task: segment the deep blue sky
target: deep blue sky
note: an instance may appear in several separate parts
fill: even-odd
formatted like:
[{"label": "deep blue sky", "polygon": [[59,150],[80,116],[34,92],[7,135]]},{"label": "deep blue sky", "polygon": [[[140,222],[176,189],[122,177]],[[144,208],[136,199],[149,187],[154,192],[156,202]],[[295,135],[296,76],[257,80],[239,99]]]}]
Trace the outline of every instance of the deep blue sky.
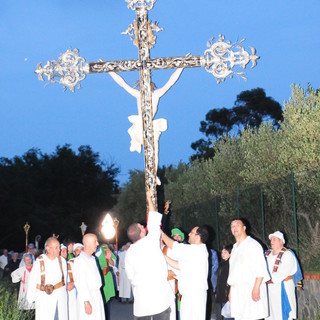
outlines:
[{"label": "deep blue sky", "polygon": [[[78,48],[87,62],[118,59],[137,59],[137,50],[128,37],[121,34],[135,18],[135,12],[127,8],[125,0],[56,0],[52,1],[36,0],[2,0],[0,6],[0,156],[12,158],[16,155],[20,156],[34,146],[45,153],[53,153],[56,146],[68,143],[76,150],[80,145],[89,145],[107,162],[114,162],[121,167],[120,183],[127,181],[129,169],[144,169],[143,155],[129,152],[130,138],[127,131],[130,125],[127,116],[137,113],[136,101],[121,88],[106,74],[90,75],[83,81],[81,90],[63,92],[62,86],[58,84],[50,85],[45,88],[34,73],[37,63],[57,58],[69,48]],[[160,165],[177,164],[180,160],[187,162],[193,151],[190,146],[192,142],[202,137],[199,131],[200,122],[211,108],[232,107],[237,95],[242,91],[260,87],[281,104],[291,96],[291,83],[298,83],[305,88],[309,82],[315,88],[320,88],[320,24],[319,20],[320,0],[226,0],[222,1],[210,0],[158,0],[149,14],[149,20],[156,21],[165,29],[157,35],[157,44],[151,52],[152,57],[179,56],[188,53],[195,55],[203,54],[208,40],[221,34],[233,42],[245,37],[244,47],[254,46],[261,57],[255,69],[246,68],[247,82],[236,77],[218,85],[214,77],[202,69],[186,69],[175,86],[160,101],[157,118],[167,117],[169,126],[168,131],[162,134],[160,141]],[[153,80],[158,87],[163,86],[173,71],[154,71]],[[138,78],[138,72],[121,74],[132,85]]]}]

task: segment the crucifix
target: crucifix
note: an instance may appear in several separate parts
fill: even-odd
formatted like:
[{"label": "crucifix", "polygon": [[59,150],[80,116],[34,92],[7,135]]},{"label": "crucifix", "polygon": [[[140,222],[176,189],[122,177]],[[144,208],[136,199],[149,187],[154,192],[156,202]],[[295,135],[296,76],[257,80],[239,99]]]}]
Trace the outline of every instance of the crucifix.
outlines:
[{"label": "crucifix", "polygon": [[35,71],[42,82],[44,74],[50,83],[60,82],[66,88],[74,92],[75,88],[80,88],[80,82],[90,73],[109,73],[119,83],[119,76],[114,72],[139,71],[140,75],[139,82],[139,96],[140,102],[137,106],[141,108],[139,115],[141,116],[145,166],[145,179],[146,193],[149,189],[153,190],[153,202],[157,208],[156,196],[158,153],[158,136],[154,136],[154,105],[152,100],[153,96],[151,77],[151,70],[174,69],[181,69],[179,73],[184,68],[203,67],[216,78],[218,84],[227,78],[236,75],[245,80],[244,71],[233,70],[234,67],[240,67],[244,69],[251,60],[253,68],[256,64],[257,57],[255,48],[251,47],[251,53],[247,52],[241,45],[244,39],[233,44],[220,35],[217,41],[209,40],[207,44],[207,48],[202,56],[194,56],[189,54],[184,56],[157,58],[150,58],[150,50],[154,46],[156,39],[155,33],[162,30],[157,23],[148,20],[148,11],[152,9],[156,0],[126,0],[128,7],[136,12],[136,19],[123,34],[128,34],[138,48],[139,58],[135,60],[128,60],[100,61],[87,63],[84,58],[79,55],[79,49],[69,49],[56,60],[48,61],[45,66],[38,65]]}]

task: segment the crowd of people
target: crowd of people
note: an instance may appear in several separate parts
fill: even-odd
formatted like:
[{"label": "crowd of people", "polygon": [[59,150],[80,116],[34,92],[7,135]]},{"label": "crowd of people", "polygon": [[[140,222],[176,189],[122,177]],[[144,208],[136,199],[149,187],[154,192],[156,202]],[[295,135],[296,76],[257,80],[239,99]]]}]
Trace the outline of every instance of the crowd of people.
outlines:
[{"label": "crowd of people", "polygon": [[168,231],[163,229],[163,215],[156,211],[152,199],[152,193],[148,192],[147,199],[149,212],[147,226],[137,223],[131,224],[126,232],[130,241],[124,245],[118,253],[106,244],[99,245],[97,236],[91,233],[85,234],[81,243],[66,242],[61,244],[56,236],[48,238],[44,246],[44,253],[40,252],[30,243],[27,253],[22,255],[20,261],[17,253],[11,253],[11,259],[6,249],[0,257],[1,279],[10,279],[14,283],[20,283],[18,299],[19,306],[27,312],[35,312],[35,320],[65,320],[88,319],[101,320],[110,319],[110,300],[117,295],[122,303],[133,302],[133,319],[156,320],[200,320],[211,319],[211,311],[208,305],[213,301],[216,319],[266,319],[270,320],[293,319],[297,317],[297,308],[295,290],[296,284],[303,278],[297,259],[292,251],[284,247],[285,241],[283,233],[277,231],[269,235],[271,249],[266,251],[258,241],[247,233],[247,221],[238,217],[232,221],[230,227],[236,243],[226,245],[222,248],[220,264],[218,260],[217,252],[207,246],[211,231],[206,225],[193,227],[188,236],[188,244],[185,240],[185,235],[178,227]]},{"label": "crowd of people", "polygon": [[126,250],[130,247],[131,242],[126,244],[118,251],[118,257],[114,245],[99,244],[96,235],[90,233],[84,235],[82,243],[74,243],[68,240],[60,244],[58,237],[54,235],[46,240],[43,250],[38,250],[31,242],[28,246],[26,253],[9,252],[4,248],[0,257],[0,280],[7,283],[11,282],[18,285],[16,289],[18,297],[18,307],[28,313],[37,320],[51,319],[68,320],[88,319],[101,320],[110,319],[110,300],[116,296],[124,303],[133,302],[131,284],[124,271],[124,259]]}]

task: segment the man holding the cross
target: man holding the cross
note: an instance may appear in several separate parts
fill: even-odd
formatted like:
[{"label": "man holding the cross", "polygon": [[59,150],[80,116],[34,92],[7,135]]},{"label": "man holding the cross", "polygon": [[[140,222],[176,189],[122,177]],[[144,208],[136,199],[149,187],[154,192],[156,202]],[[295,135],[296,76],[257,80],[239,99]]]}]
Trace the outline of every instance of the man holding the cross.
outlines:
[{"label": "man holding the cross", "polygon": [[182,296],[180,314],[181,320],[206,320],[206,307],[208,283],[208,252],[205,244],[210,236],[206,226],[195,226],[189,234],[189,244],[180,243],[170,238],[166,234],[162,233],[162,240],[172,250],[172,254],[176,257],[176,261],[167,256],[166,259],[169,265],[174,268],[178,281],[178,289]]},{"label": "man holding the cross", "polygon": [[149,189],[147,197],[149,211],[148,220],[148,235],[146,230],[141,224],[137,223],[130,225],[127,231],[128,237],[133,243],[127,251],[125,259],[126,273],[131,282],[134,298],[134,303],[133,307],[134,319],[155,320],[169,320],[171,311],[170,307],[171,303],[174,299],[173,293],[167,279],[168,273],[167,265],[163,254],[160,247],[160,227],[162,215],[156,211],[152,199],[152,193]]}]

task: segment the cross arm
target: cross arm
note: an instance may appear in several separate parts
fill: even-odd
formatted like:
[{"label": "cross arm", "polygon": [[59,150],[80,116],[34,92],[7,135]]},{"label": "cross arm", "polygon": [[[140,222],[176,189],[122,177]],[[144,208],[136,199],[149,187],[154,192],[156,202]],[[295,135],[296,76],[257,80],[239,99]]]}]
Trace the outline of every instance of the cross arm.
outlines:
[{"label": "cross arm", "polygon": [[88,69],[89,73],[103,73],[108,72],[139,71],[141,68],[155,70],[165,69],[184,68],[201,67],[205,66],[205,60],[203,56],[190,56],[173,57],[165,58],[153,58],[145,62],[142,62],[138,60],[125,60],[107,61],[103,61],[88,63]]},{"label": "cross arm", "polygon": [[217,83],[223,82],[226,77],[232,77],[234,74],[246,80],[246,78],[243,71],[233,70],[236,67],[245,69],[250,61],[252,64],[251,68],[255,67],[259,58],[256,54],[256,49],[251,46],[251,53],[245,50],[242,45],[243,39],[234,43],[225,40],[224,35],[219,35],[218,41],[213,42],[214,39],[209,40],[207,44],[207,48],[202,56],[193,56],[189,54],[185,56],[158,58],[153,58],[146,61],[134,60],[124,60],[89,63],[88,68],[90,73],[95,73],[115,71],[115,72],[130,71],[137,71],[143,69],[158,70],[165,69],[186,68],[203,67],[216,78]]},{"label": "cross arm", "polygon": [[203,56],[194,56],[190,55],[174,57],[160,58],[155,58],[144,60],[124,60],[102,61],[86,63],[84,58],[79,56],[78,49],[70,50],[60,56],[58,60],[48,61],[44,68],[39,63],[36,70],[39,80],[44,80],[42,75],[45,75],[50,83],[58,82],[73,91],[76,86],[80,87],[80,82],[85,78],[87,73],[123,72],[126,71],[155,70],[182,68],[204,67],[210,73],[215,77],[218,83],[223,82],[226,77],[231,77],[235,74],[240,77],[246,80],[243,71],[232,70],[234,67],[245,68],[250,61],[254,68],[259,58],[256,54],[256,50],[251,46],[251,53],[247,52],[241,45],[244,39],[233,44],[229,41],[225,41],[223,35],[219,35],[219,40],[215,42],[209,41]]}]

